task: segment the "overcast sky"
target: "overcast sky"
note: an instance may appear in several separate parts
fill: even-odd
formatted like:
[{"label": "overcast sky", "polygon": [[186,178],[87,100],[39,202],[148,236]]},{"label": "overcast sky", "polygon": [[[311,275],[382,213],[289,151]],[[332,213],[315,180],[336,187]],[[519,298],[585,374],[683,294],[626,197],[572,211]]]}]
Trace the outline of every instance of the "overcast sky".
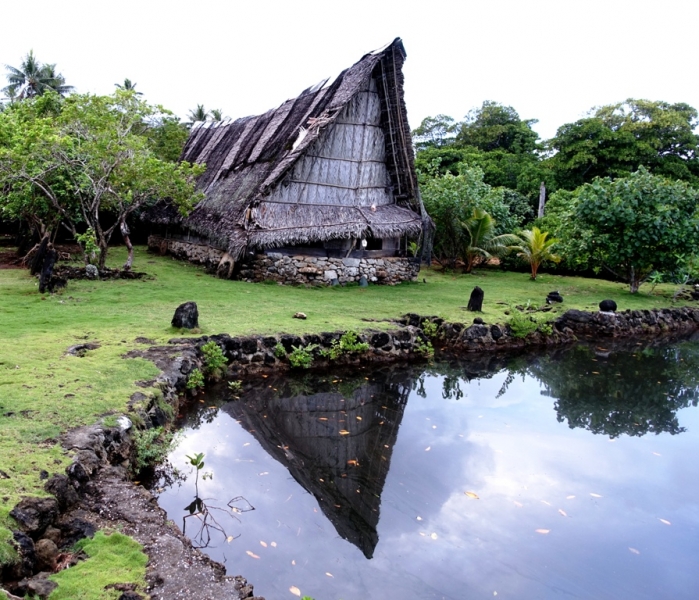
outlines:
[{"label": "overcast sky", "polygon": [[108,93],[129,77],[150,102],[162,104],[183,118],[199,103],[235,118],[264,112],[326,77],[334,76],[369,52],[401,36],[408,55],[405,66],[406,100],[412,129],[418,126],[424,117],[444,113],[459,119],[487,99],[515,107],[522,118],[540,120],[535,128],[543,138],[551,137],[559,126],[584,116],[592,107],[633,97],[687,103],[699,109],[696,42],[699,13],[698,0],[523,0],[457,1],[355,0],[351,2],[249,0],[245,2],[228,1],[128,0],[96,2],[92,0],[35,0],[26,3],[1,0],[0,64],[18,65],[31,48],[41,61],[53,63],[78,92]]}]

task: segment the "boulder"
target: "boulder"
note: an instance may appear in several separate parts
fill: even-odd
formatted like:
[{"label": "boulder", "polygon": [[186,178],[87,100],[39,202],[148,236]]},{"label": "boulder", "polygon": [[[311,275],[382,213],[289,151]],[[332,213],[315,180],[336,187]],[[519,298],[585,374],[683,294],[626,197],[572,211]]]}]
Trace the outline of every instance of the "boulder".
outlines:
[{"label": "boulder", "polygon": [[615,301],[610,299],[605,299],[599,303],[599,307],[600,311],[605,312],[616,312],[617,308],[617,305]]},{"label": "boulder", "polygon": [[40,571],[54,571],[56,564],[56,560],[59,552],[56,544],[52,541],[48,539],[41,539],[35,544],[36,560],[36,569]]},{"label": "boulder", "polygon": [[67,475],[57,474],[51,477],[45,484],[44,489],[55,496],[60,510],[64,511],[70,508],[77,503],[79,499],[77,493]]},{"label": "boulder", "polygon": [[563,298],[559,292],[560,291],[552,291],[547,295],[546,299],[546,303],[549,304],[556,302],[557,303],[561,303],[563,302]]},{"label": "boulder", "polygon": [[87,279],[91,280],[95,280],[99,278],[99,271],[96,266],[88,263],[85,267],[85,275]]},{"label": "boulder", "polygon": [[198,320],[198,310],[196,302],[186,302],[177,307],[171,323],[173,327],[178,328],[193,329],[199,327]]},{"label": "boulder", "polygon": [[44,532],[46,528],[54,523],[58,515],[58,501],[54,497],[45,498],[27,497],[20,501],[10,512],[10,516],[13,517],[18,524],[20,529],[34,540],[38,539]]},{"label": "boulder", "polygon": [[475,312],[482,312],[482,306],[484,298],[484,292],[479,286],[475,286],[472,292],[467,306],[467,310]]}]

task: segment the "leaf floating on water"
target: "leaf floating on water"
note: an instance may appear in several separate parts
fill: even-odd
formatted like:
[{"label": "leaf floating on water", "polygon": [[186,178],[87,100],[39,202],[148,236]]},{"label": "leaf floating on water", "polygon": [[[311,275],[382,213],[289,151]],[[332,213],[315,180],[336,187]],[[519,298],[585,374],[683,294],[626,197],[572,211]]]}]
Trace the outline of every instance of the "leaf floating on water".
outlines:
[{"label": "leaf floating on water", "polygon": [[332,578],[334,577],[331,573],[327,572],[325,572],[325,575]]},{"label": "leaf floating on water", "polygon": [[634,554],[639,555],[640,555],[640,551],[634,548],[630,547],[629,546],[629,551]]},{"label": "leaf floating on water", "polygon": [[347,465],[354,466],[359,466],[359,464],[357,460],[355,459],[351,459],[347,461]]},{"label": "leaf floating on water", "polygon": [[416,518],[417,521],[421,521],[422,519],[422,517],[418,516]]},{"label": "leaf floating on water", "polygon": [[299,588],[295,586],[290,586],[289,591],[293,594],[299,597],[301,596],[301,592]]},{"label": "leaf floating on water", "polygon": [[523,504],[517,501],[514,501],[515,506],[519,507],[517,508],[522,508],[523,506]]},{"label": "leaf floating on water", "polygon": [[667,520],[660,518],[659,517],[660,522],[661,522],[667,525],[671,525],[671,522]]},{"label": "leaf floating on water", "polygon": [[349,435],[350,432],[348,430],[344,430],[344,429],[339,431],[339,435]]},{"label": "leaf floating on water", "polygon": [[426,452],[431,450],[431,446],[429,446],[426,448],[425,449]]},{"label": "leaf floating on water", "polygon": [[661,454],[656,452],[653,452],[651,453],[657,456],[662,456]]},{"label": "leaf floating on water", "polygon": [[356,416],[356,420],[361,421],[362,421],[362,417],[360,416]]},{"label": "leaf floating on water", "polygon": [[232,536],[228,536],[226,539],[227,543],[231,543],[234,539],[234,537]]},{"label": "leaf floating on water", "polygon": [[544,500],[541,500],[541,502],[548,506],[553,506],[550,503]]},{"label": "leaf floating on water", "polygon": [[262,541],[260,541],[260,545],[266,548],[268,547],[268,544],[266,542]]},{"label": "leaf floating on water", "polygon": [[463,493],[468,497],[474,499],[480,499],[478,495],[474,492],[467,491]]},{"label": "leaf floating on water", "polygon": [[438,539],[438,535],[435,533],[431,533],[433,534],[430,534],[431,539],[435,540]]},{"label": "leaf floating on water", "polygon": [[274,541],[272,541],[270,545],[275,548],[277,547],[277,543]]},{"label": "leaf floating on water", "polygon": [[260,556],[259,556],[255,554],[251,551],[247,550],[249,551],[246,551],[246,554],[255,559],[260,559]]},{"label": "leaf floating on water", "polygon": [[246,447],[250,445],[250,442],[247,442],[243,444],[243,447]]},{"label": "leaf floating on water", "polygon": [[547,534],[551,531],[548,529],[536,529],[535,532],[541,534]]},{"label": "leaf floating on water", "polygon": [[565,498],[567,499],[573,499],[577,496],[573,495],[570,495]]},{"label": "leaf floating on water", "polygon": [[591,496],[595,498],[601,498],[604,497],[600,495],[595,493],[590,493],[590,497]]},{"label": "leaf floating on water", "polygon": [[592,374],[598,375],[601,373],[593,371],[592,370]]},{"label": "leaf floating on water", "polygon": [[321,417],[317,419],[320,421],[328,421],[328,418],[326,417]]},{"label": "leaf floating on water", "polygon": [[567,513],[564,510],[560,509],[558,511],[562,516],[567,517],[568,517]]}]

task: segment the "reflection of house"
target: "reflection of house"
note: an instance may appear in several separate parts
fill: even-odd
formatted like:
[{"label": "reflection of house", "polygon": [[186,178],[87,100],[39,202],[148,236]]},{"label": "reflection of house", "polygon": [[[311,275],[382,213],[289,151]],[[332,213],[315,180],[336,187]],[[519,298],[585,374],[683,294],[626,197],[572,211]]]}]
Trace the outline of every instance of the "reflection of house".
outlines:
[{"label": "reflection of house", "polygon": [[169,226],[166,236],[152,236],[149,245],[215,267],[220,275],[297,282],[357,279],[363,274],[373,281],[391,283],[415,277],[420,264],[406,258],[408,239],[417,239],[431,223],[419,199],[410,132],[403,95],[402,66],[406,56],[400,38],[385,48],[366,55],[327,86],[327,81],[303,91],[301,95],[264,114],[220,123],[206,123],[193,128],[181,159],[208,165],[197,186],[206,196],[184,221],[168,211],[151,211],[149,221]]},{"label": "reflection of house", "polygon": [[360,548],[367,558],[371,558],[378,540],[377,526],[379,518],[380,499],[389,469],[392,451],[413,380],[403,371],[402,379],[364,382],[350,393],[341,393],[336,387],[324,383],[326,390],[311,394],[280,397],[268,387],[260,389],[251,400],[230,402],[222,408],[253,434],[267,452],[287,467],[293,478],[316,498],[322,511],[333,524],[339,535]]}]

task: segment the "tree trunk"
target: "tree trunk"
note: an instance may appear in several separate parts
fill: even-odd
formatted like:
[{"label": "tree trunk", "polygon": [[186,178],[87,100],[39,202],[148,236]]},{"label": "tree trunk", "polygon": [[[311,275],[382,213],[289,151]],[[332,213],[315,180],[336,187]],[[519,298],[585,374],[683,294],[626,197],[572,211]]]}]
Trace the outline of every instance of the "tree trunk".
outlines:
[{"label": "tree trunk", "polygon": [[99,251],[98,267],[101,271],[105,268],[108,249],[108,243],[104,241],[100,240],[99,243]]},{"label": "tree trunk", "polygon": [[537,263],[532,262],[531,265],[531,278],[532,280],[536,280],[539,264]]},{"label": "tree trunk", "polygon": [[544,215],[545,206],[546,190],[545,184],[542,180],[540,187],[539,201],[538,212],[538,218],[542,218]]},{"label": "tree trunk", "polygon": [[129,271],[131,270],[133,261],[133,246],[130,240],[130,231],[128,226],[124,220],[120,220],[120,231],[122,235],[123,239],[128,251],[128,256],[127,261],[123,264],[123,269]]},{"label": "tree trunk", "polygon": [[637,275],[633,266],[629,267],[629,275],[630,293],[633,294],[637,293],[641,283],[640,279]]}]

